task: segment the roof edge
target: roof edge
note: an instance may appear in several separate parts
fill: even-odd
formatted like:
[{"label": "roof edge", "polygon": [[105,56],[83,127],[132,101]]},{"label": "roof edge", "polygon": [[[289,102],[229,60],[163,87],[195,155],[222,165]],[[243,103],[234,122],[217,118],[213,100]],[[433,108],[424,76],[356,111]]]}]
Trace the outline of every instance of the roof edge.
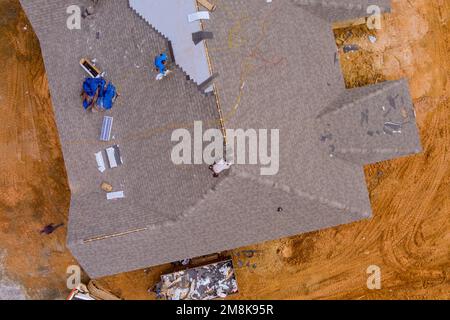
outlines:
[{"label": "roof edge", "polygon": [[[336,104],[338,106],[336,108],[332,108],[329,106],[325,107],[316,117],[316,120],[320,120],[322,117],[333,114],[352,107],[357,104],[368,100],[379,94],[384,92],[395,87],[403,85],[408,82],[406,78],[402,78],[398,80],[387,81],[383,82],[355,88],[347,89],[336,99],[332,105]],[[359,96],[346,102],[345,98],[350,97],[351,94],[356,94]],[[343,99],[343,102],[339,103],[339,99]]]},{"label": "roof edge", "polygon": [[291,3],[297,6],[303,7],[308,11],[317,16],[331,23],[371,16],[373,14],[369,12],[369,7],[374,5],[380,8],[381,13],[387,13],[391,12],[391,0],[351,0],[356,3],[352,3],[342,0],[338,1],[334,0],[290,0]]}]

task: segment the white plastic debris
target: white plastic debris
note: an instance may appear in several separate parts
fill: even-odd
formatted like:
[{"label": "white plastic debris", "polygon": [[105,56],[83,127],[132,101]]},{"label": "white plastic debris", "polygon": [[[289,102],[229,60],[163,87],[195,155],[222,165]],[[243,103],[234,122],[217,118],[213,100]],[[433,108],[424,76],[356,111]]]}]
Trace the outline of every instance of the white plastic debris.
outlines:
[{"label": "white plastic debris", "polygon": [[103,157],[102,152],[99,152],[95,154],[96,159],[98,167],[98,169],[102,174],[106,169]]},{"label": "white plastic debris", "polygon": [[188,21],[191,23],[200,20],[209,20],[210,18],[209,12],[207,11],[200,11],[188,15]]},{"label": "white plastic debris", "polygon": [[371,35],[368,35],[370,36],[368,37],[370,42],[373,43],[374,43],[378,40],[377,39],[375,36]]},{"label": "white plastic debris", "polygon": [[106,153],[108,158],[109,164],[111,169],[115,168],[123,164],[123,161],[121,156],[119,146],[117,145],[115,145],[106,149]]},{"label": "white plastic debris", "polygon": [[121,199],[125,197],[123,191],[119,191],[117,192],[113,192],[107,193],[107,200],[110,200]]},{"label": "white plastic debris", "polygon": [[115,151],[113,147],[106,149],[106,151],[108,158],[109,164],[111,169],[114,168],[118,167],[115,156]]}]

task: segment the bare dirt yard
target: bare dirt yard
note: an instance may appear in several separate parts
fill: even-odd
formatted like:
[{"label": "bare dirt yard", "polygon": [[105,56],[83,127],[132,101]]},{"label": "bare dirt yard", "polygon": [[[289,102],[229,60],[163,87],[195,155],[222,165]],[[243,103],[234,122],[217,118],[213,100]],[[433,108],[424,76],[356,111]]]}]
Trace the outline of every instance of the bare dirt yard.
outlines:
[{"label": "bare dirt yard", "polygon": [[[340,49],[342,66],[348,88],[383,81],[406,77],[409,81],[417,115],[424,152],[418,155],[366,167],[366,177],[375,216],[370,220],[234,250],[232,254],[241,292],[232,299],[428,299],[450,298],[450,81],[450,2],[446,0],[393,0],[393,13],[384,16],[382,29],[374,32],[360,26],[335,31],[337,44]],[[0,4],[0,60],[3,66],[0,84],[0,298],[33,299],[62,299],[70,292],[66,287],[66,267],[77,263],[65,246],[66,231],[63,227],[50,236],[40,235],[39,230],[49,223],[67,222],[70,195],[43,64],[38,42],[17,0],[2,0]],[[171,264],[100,279],[100,283],[125,299],[151,299],[155,297],[146,291],[157,281],[161,273],[171,271]],[[371,264],[381,267],[382,285],[381,290],[368,290],[367,285],[367,269]],[[360,50],[344,54],[342,47],[347,44],[357,44]],[[368,35],[376,36],[376,42],[369,41]]]}]

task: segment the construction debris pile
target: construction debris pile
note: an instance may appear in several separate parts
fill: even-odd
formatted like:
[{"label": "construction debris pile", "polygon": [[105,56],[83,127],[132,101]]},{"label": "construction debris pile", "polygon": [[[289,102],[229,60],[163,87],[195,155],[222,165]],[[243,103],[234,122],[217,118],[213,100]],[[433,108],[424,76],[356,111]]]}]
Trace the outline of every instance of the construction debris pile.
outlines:
[{"label": "construction debris pile", "polygon": [[181,271],[161,276],[161,281],[158,285],[157,294],[159,299],[174,300],[210,300],[220,298],[224,298],[238,292],[237,282],[235,276],[232,261],[228,260],[196,268]]}]

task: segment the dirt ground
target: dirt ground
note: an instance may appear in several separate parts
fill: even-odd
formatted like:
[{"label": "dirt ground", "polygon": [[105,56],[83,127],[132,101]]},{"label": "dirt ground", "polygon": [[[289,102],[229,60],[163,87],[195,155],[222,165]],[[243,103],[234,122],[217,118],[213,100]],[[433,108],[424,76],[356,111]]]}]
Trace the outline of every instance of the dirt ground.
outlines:
[{"label": "dirt ground", "polygon": [[[366,167],[366,177],[375,216],[370,220],[239,249],[232,252],[240,291],[233,299],[419,299],[450,298],[450,81],[450,32],[449,28],[450,4],[449,0],[393,0],[393,14],[384,16],[383,29],[374,32],[362,27],[335,30],[337,43],[341,50],[341,61],[348,87],[356,86],[404,77],[408,78],[415,105],[424,152],[418,155],[386,162]],[[0,81],[0,298],[62,299],[67,295],[66,268],[76,262],[65,246],[66,229],[62,228],[50,236],[39,235],[39,230],[48,223],[67,222],[70,194],[53,115],[46,77],[38,42],[17,0],[2,0],[0,4],[0,60],[3,66]],[[156,282],[161,273],[172,271],[170,264],[100,279],[100,283],[125,299],[154,299],[146,290]],[[367,288],[367,268],[371,265],[380,266],[382,289],[373,291]],[[359,44],[360,51],[343,54],[342,48],[344,44]],[[376,35],[377,41],[371,44],[368,34]],[[255,250],[251,255],[243,250]]]}]

